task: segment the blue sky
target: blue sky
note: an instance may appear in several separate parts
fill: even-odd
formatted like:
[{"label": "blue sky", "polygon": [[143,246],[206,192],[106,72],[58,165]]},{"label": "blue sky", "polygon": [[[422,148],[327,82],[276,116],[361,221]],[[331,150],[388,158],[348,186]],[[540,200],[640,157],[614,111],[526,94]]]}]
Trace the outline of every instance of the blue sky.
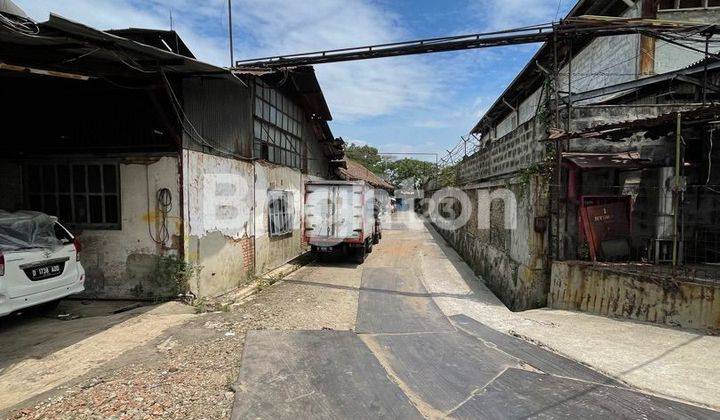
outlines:
[{"label": "blue sky", "polygon": [[[384,152],[443,152],[456,144],[461,136],[467,133],[528,60],[538,46],[532,45],[319,65],[316,71],[334,118],[331,124],[334,134],[352,142],[372,144]],[[420,38],[487,31],[547,22],[563,16],[575,0],[313,0],[233,0],[235,58],[244,58],[399,41]],[[227,37],[227,0],[14,0],[33,18],[42,22],[51,11],[100,29],[110,29],[131,27],[168,28],[171,8],[176,29],[199,59],[225,66],[229,63]]]}]

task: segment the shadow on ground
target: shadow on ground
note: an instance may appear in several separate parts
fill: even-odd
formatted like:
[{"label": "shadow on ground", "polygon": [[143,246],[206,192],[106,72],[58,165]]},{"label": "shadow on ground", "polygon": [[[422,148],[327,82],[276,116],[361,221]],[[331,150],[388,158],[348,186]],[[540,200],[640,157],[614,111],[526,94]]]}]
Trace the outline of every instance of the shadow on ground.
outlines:
[{"label": "shadow on ground", "polygon": [[127,320],[145,313],[154,307],[141,302],[125,301],[110,301],[65,299],[54,310],[45,310],[38,307],[32,308],[0,318],[0,356],[0,373],[10,366],[27,359],[41,359]]}]

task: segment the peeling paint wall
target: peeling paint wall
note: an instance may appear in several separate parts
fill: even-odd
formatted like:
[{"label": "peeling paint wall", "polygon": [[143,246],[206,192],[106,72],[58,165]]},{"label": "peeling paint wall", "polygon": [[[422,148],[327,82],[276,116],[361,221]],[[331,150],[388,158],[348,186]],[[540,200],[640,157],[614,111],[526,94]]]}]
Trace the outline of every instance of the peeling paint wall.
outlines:
[{"label": "peeling paint wall", "polygon": [[254,246],[254,219],[253,186],[254,172],[253,163],[183,149],[183,162],[185,233],[185,256],[187,261],[201,267],[200,273],[191,284],[191,291],[200,296],[216,296],[246,283],[254,273],[254,260],[252,250]]},{"label": "peeling paint wall", "polygon": [[[81,260],[87,275],[85,295],[95,297],[120,298],[151,298],[163,293],[166,288],[154,282],[153,276],[159,255],[177,255],[179,250],[179,237],[182,227],[178,203],[180,199],[179,190],[178,159],[174,157],[162,157],[157,162],[148,164],[143,163],[133,164],[124,163],[120,165],[121,199],[121,230],[87,230],[73,232],[79,237],[82,244]],[[174,205],[167,217],[167,226],[171,239],[164,249],[150,238],[150,231],[157,237],[160,219],[156,201],[156,192],[162,188],[168,188],[172,195]]]},{"label": "peeling paint wall", "polygon": [[655,276],[646,279],[636,275],[595,268],[590,263],[574,262],[553,262],[550,293],[548,299],[548,306],[559,309],[575,310],[602,315],[650,322],[677,327],[697,329],[715,333],[720,332],[720,284],[709,284],[678,279],[665,279]]},{"label": "peeling paint wall", "polygon": [[[262,274],[279,266],[305,252],[305,247],[302,241],[302,222],[304,202],[304,188],[305,178],[301,172],[293,169],[264,162],[255,162],[256,175],[255,194],[256,211],[255,216],[256,235],[255,240],[255,261],[257,274]],[[270,236],[268,229],[268,194],[269,190],[284,190],[292,192],[293,198],[293,208],[294,216],[292,233],[281,236]]]},{"label": "peeling paint wall", "polygon": [[[167,156],[155,158],[127,158],[120,160],[120,168],[121,228],[117,230],[71,229],[82,244],[81,260],[87,275],[85,296],[103,298],[154,298],[167,293],[167,285],[158,284],[153,275],[156,269],[159,255],[178,255],[182,225],[179,206],[180,196],[178,161],[176,157]],[[0,185],[0,197],[14,197],[14,201],[4,199],[1,207],[8,210],[18,210],[24,208],[22,201],[22,163],[5,162],[0,167],[3,181]],[[167,227],[170,239],[164,247],[154,242],[150,235],[150,231],[157,238],[161,220],[155,193],[162,188],[167,188],[172,195],[173,207],[167,217]]]}]

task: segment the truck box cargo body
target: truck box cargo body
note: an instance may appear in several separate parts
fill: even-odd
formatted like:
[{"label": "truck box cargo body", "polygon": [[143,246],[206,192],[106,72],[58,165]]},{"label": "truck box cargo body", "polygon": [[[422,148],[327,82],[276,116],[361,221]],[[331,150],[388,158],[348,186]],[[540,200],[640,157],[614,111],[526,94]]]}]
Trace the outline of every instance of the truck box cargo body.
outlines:
[{"label": "truck box cargo body", "polygon": [[374,189],[364,181],[318,181],[306,183],[305,216],[304,232],[306,241],[311,245],[313,253],[320,254],[337,254],[352,255],[357,262],[362,262],[366,254],[371,252],[373,244],[378,242],[381,235],[378,214],[375,204]]}]

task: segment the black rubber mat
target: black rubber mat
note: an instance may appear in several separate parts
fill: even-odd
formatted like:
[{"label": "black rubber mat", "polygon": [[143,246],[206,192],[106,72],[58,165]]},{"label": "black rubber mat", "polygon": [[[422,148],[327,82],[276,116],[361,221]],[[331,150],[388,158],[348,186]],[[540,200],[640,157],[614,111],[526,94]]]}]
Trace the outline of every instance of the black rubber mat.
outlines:
[{"label": "black rubber mat", "polygon": [[379,335],[366,338],[377,343],[372,348],[376,354],[388,362],[389,366],[401,381],[423,400],[441,412],[448,412],[466,400],[475,389],[482,388],[507,368],[519,366],[516,360],[497,350],[462,332],[390,335]]},{"label": "black rubber mat", "polygon": [[232,415],[232,419],[263,418],[271,419],[282,418],[342,418],[365,419],[388,418],[420,418],[421,416],[403,393],[388,377],[385,371],[362,341],[351,331],[265,331],[250,331],[247,335]]},{"label": "black rubber mat", "polygon": [[463,404],[450,415],[455,418],[479,419],[560,418],[605,419],[614,418],[639,419],[718,419],[718,413],[698,407],[648,395],[626,389],[591,383],[515,369],[508,369],[494,381]]},{"label": "black rubber mat", "polygon": [[575,361],[518,338],[497,331],[464,315],[456,315],[449,317],[457,327],[482,340],[493,344],[502,351],[525,362],[535,368],[545,373],[593,382],[622,386],[622,384]]},{"label": "black rubber mat", "polygon": [[364,268],[362,276],[362,280],[359,298],[356,331],[360,333],[402,333],[425,332],[446,332],[455,330],[448,320],[439,309],[422,284],[421,280],[414,274],[400,269],[390,268]]}]

